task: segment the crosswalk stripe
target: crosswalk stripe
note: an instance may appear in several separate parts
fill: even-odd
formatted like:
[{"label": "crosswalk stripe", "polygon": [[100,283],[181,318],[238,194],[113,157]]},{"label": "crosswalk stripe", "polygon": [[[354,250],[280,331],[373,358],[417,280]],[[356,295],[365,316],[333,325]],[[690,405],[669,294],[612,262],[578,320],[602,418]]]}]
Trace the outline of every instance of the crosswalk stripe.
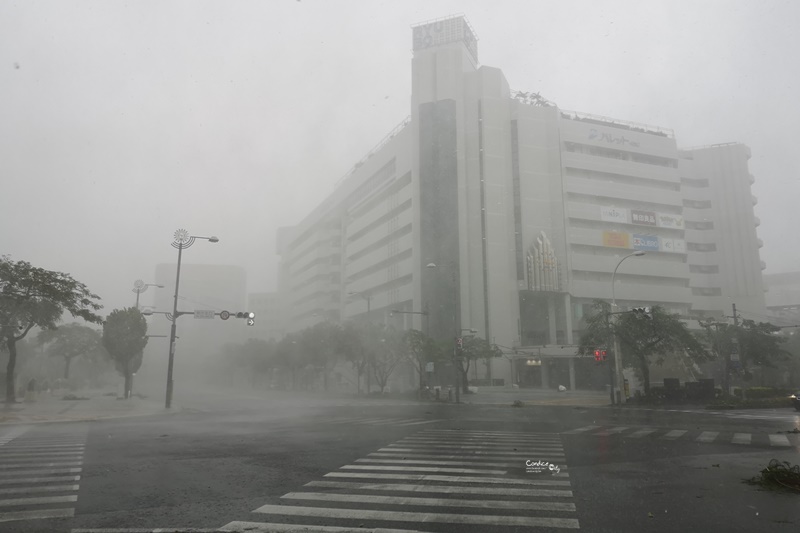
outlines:
[{"label": "crosswalk stripe", "polygon": [[83,450],[86,446],[82,444],[60,445],[38,445],[38,446],[23,444],[12,444],[14,445],[4,447],[2,453],[6,451],[21,450],[51,451],[53,451]]},{"label": "crosswalk stripe", "polygon": [[709,442],[713,442],[719,434],[719,432],[704,431],[697,437],[696,442],[703,442],[707,443]]},{"label": "crosswalk stripe", "polygon": [[442,420],[420,420],[422,421],[418,421],[406,423],[399,423],[395,425],[403,427],[412,426],[439,422]]},{"label": "crosswalk stripe", "polygon": [[774,434],[768,434],[771,447],[772,446],[792,446],[786,435],[782,435]]},{"label": "crosswalk stripe", "polygon": [[656,429],[652,429],[649,428],[645,429],[639,430],[627,436],[633,438],[641,438],[651,434],[657,431]]},{"label": "crosswalk stripe", "polygon": [[12,471],[0,471],[0,477],[4,478],[23,475],[40,475],[63,474],[74,474],[79,473],[83,470],[80,468],[48,468],[46,469],[18,470]]},{"label": "crosswalk stripe", "polygon": [[367,483],[343,481],[332,481],[322,480],[309,482],[304,486],[313,487],[340,488],[361,490],[411,492],[454,494],[470,494],[508,496],[541,497],[572,497],[572,490],[550,489],[526,489],[482,487],[468,487],[452,485],[438,485],[424,484],[420,485],[410,484],[378,483]]},{"label": "crosswalk stripe", "polygon": [[538,435],[545,436],[552,436],[552,434],[548,433],[523,432],[493,431],[468,431],[452,429],[440,429],[438,430],[426,430],[426,433],[456,434],[467,435],[480,435],[491,436],[495,435],[524,436],[534,436]]},{"label": "crosswalk stripe", "polygon": [[[475,450],[465,451],[462,456],[470,456],[482,457],[490,455],[495,456],[503,456],[527,458],[533,453],[538,453],[552,457],[563,457],[563,450],[549,451],[544,451],[536,449],[524,449],[526,450],[504,452],[500,451],[493,451]],[[414,448],[381,448],[379,452],[431,453],[429,452],[439,452],[443,451],[442,449]],[[453,447],[443,447],[454,451],[458,449]]]},{"label": "crosswalk stripe", "polygon": [[732,438],[731,443],[736,444],[751,444],[751,434],[747,433],[735,433]]},{"label": "crosswalk stripe", "polygon": [[62,492],[79,491],[79,485],[50,485],[52,486],[28,487],[22,487],[6,489],[0,489],[0,495],[4,495],[27,494],[32,493],[55,492]]},{"label": "crosswalk stripe", "polygon": [[579,428],[564,432],[563,434],[578,434],[600,428],[600,426],[599,426],[589,425],[591,426],[587,426],[580,428]]},{"label": "crosswalk stripe", "polygon": [[611,428],[597,432],[593,435],[600,436],[608,436],[612,434],[616,434],[621,433],[630,428],[626,427],[613,427],[615,428]]},{"label": "crosswalk stripe", "polygon": [[[478,450],[514,450],[523,446],[521,445],[506,445],[502,446],[480,445],[462,445],[440,444],[429,444],[425,444],[418,447],[421,448],[444,449]],[[560,446],[532,446],[528,445],[524,447],[527,450],[533,449],[542,450],[552,450],[554,451],[564,449]],[[407,444],[400,443],[396,444],[389,444],[387,448],[404,448],[411,447]]]},{"label": "crosswalk stripe", "polygon": [[0,513],[0,522],[18,521],[35,519],[58,518],[66,518],[74,516],[74,508],[60,508],[56,509],[33,510],[6,512]]},{"label": "crosswalk stripe", "polygon": [[18,458],[29,457],[34,458],[57,457],[79,457],[83,455],[83,451],[49,453],[51,452],[23,452],[8,453],[0,453],[0,460],[8,458]]},{"label": "crosswalk stripe", "polygon": [[293,516],[369,520],[377,520],[420,523],[425,522],[455,523],[473,525],[512,526],[524,527],[579,528],[578,520],[569,518],[533,517],[523,517],[504,515],[493,516],[438,513],[427,513],[395,511],[365,510],[284,506],[267,504],[253,511],[258,513]]},{"label": "crosswalk stripe", "polygon": [[[304,525],[234,521],[218,529],[214,529],[213,532],[229,532],[238,533],[244,531],[251,533],[262,533],[291,532],[296,531],[306,533],[353,533],[354,529],[345,527],[329,526]],[[377,529],[363,528],[358,528],[358,532],[369,533],[426,533],[422,531],[403,529],[402,530],[381,528]],[[72,530],[72,533],[98,533],[93,530]],[[133,532],[136,533],[150,533],[148,532]],[[117,533],[108,531],[108,533]]]},{"label": "crosswalk stripe", "polygon": [[486,509],[543,510],[572,512],[576,511],[575,505],[571,503],[545,502],[525,502],[505,500],[471,500],[440,498],[403,497],[387,496],[361,495],[308,492],[292,492],[282,496],[283,499],[340,502],[370,504],[409,505],[447,507],[460,507]]},{"label": "crosswalk stripe", "polygon": [[502,470],[468,469],[458,468],[444,468],[413,466],[391,466],[369,465],[345,465],[340,469],[355,470],[397,471],[412,471],[438,473],[480,474],[495,475],[505,475],[508,471]]},{"label": "crosswalk stripe", "polygon": [[676,439],[687,433],[687,430],[672,430],[665,434],[662,438],[671,440]]},{"label": "crosswalk stripe", "polygon": [[569,481],[548,480],[544,478],[530,479],[457,476],[451,476],[424,474],[423,475],[357,472],[344,472],[338,471],[325,474],[324,477],[343,478],[382,479],[416,481],[424,481],[470,483],[504,484],[517,485],[540,485],[571,486]]},{"label": "crosswalk stripe", "polygon": [[560,439],[556,440],[548,439],[549,440],[535,439],[496,439],[488,440],[484,438],[468,437],[453,437],[439,438],[427,436],[415,436],[402,439],[401,442],[429,442],[460,443],[489,442],[493,444],[507,444],[505,445],[521,444],[561,445]]},{"label": "crosswalk stripe", "polygon": [[40,497],[17,498],[0,500],[0,506],[38,505],[60,503],[74,502],[77,501],[77,495],[68,495],[64,496]]},{"label": "crosswalk stripe", "polygon": [[513,463],[481,463],[462,461],[452,461],[412,459],[384,459],[362,458],[355,461],[358,463],[376,463],[383,464],[387,463],[394,464],[431,464],[453,466],[470,466],[493,467],[504,467],[509,468],[524,467],[524,463],[521,461]]},{"label": "crosswalk stripe", "polygon": [[0,479],[0,485],[21,484],[39,483],[60,482],[76,482],[81,480],[81,476],[77,475],[78,476],[62,476],[40,477]]},{"label": "crosswalk stripe", "polygon": [[[489,465],[483,461],[496,461],[509,460],[515,457],[519,457],[518,461],[523,461],[529,458],[529,454],[519,454],[515,456],[465,455],[467,454],[454,455],[407,453],[397,453],[376,452],[368,454],[368,457],[408,459],[408,460],[425,459],[462,460],[467,458],[471,460],[472,464]],[[551,460],[564,460],[565,456],[561,453],[556,455],[547,455],[546,459]]]},{"label": "crosswalk stripe", "polygon": [[60,461],[62,462],[41,463],[37,463],[31,464],[27,462],[7,464],[0,464],[0,470],[13,470],[23,468],[29,468],[33,466],[40,467],[59,467],[78,466],[82,465],[82,461]]}]

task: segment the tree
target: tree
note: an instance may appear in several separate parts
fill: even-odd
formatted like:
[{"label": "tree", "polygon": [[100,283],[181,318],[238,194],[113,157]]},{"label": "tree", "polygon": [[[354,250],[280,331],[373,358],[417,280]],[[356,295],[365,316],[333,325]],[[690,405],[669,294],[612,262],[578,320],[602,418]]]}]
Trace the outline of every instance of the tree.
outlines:
[{"label": "tree", "polygon": [[456,359],[456,368],[461,373],[460,378],[462,391],[465,395],[469,393],[468,384],[468,372],[472,362],[481,359],[489,360],[495,357],[499,357],[503,355],[501,350],[495,345],[491,344],[484,339],[476,336],[465,336],[462,341],[462,349],[460,350]]},{"label": "tree", "polygon": [[422,332],[414,329],[410,329],[405,332],[403,337],[403,341],[408,358],[418,374],[419,380],[419,387],[420,395],[423,388],[425,367],[428,362],[434,362],[441,359],[442,354],[434,340],[426,335]]},{"label": "tree", "polygon": [[[756,367],[775,367],[778,360],[786,361],[790,356],[790,352],[783,348],[787,338],[780,335],[781,328],[765,322],[756,323],[755,321],[746,319],[737,327],[731,324],[716,322],[712,319],[699,322],[704,331],[705,340],[709,344],[719,360],[727,362],[734,349],[734,344],[738,343],[741,369],[746,377],[752,376],[752,370]],[[728,391],[727,372],[724,372],[725,379],[724,390]]]},{"label": "tree", "polygon": [[324,391],[328,390],[329,375],[335,366],[342,352],[342,327],[335,323],[327,321],[318,323],[304,330],[301,334],[301,348],[308,358],[308,362],[314,369],[322,374]]},{"label": "tree", "polygon": [[15,374],[17,358],[16,343],[24,338],[34,326],[44,329],[53,329],[66,311],[76,318],[80,318],[90,323],[102,324],[102,318],[94,312],[102,308],[96,301],[100,298],[88,290],[84,284],[73,279],[69,274],[47,270],[33,266],[25,261],[13,261],[7,256],[1,256],[0,261],[0,334],[9,353],[6,375],[6,403],[15,403]]},{"label": "tree", "polygon": [[650,363],[663,364],[665,358],[687,356],[694,362],[706,361],[710,356],[703,344],[691,332],[678,314],[671,314],[659,305],[651,308],[651,319],[632,312],[624,312],[609,316],[610,308],[609,303],[597,300],[594,304],[592,313],[586,317],[586,328],[581,336],[579,353],[587,355],[592,353],[597,347],[613,345],[613,335],[617,335],[622,353],[622,366],[637,366],[642,378],[646,395],[650,394]]},{"label": "tree", "polygon": [[147,323],[141,312],[135,307],[116,309],[110,313],[104,325],[102,340],[103,345],[114,362],[117,370],[125,379],[124,390],[124,398],[130,398],[132,383],[132,376],[140,367],[142,363],[143,351],[148,342],[147,331]]},{"label": "tree", "polygon": [[96,330],[78,323],[72,323],[50,330],[42,330],[36,338],[41,344],[48,345],[47,352],[52,357],[61,357],[65,359],[64,379],[69,379],[70,366],[74,358],[90,354],[97,351],[103,351],[101,334]]},{"label": "tree", "polygon": [[372,344],[370,347],[373,357],[371,363],[372,371],[377,383],[380,388],[380,392],[383,393],[393,372],[400,363],[407,359],[407,353],[406,348],[403,342],[403,336],[401,332],[393,328],[384,326],[377,326],[375,331],[380,334],[380,339],[372,339]]}]

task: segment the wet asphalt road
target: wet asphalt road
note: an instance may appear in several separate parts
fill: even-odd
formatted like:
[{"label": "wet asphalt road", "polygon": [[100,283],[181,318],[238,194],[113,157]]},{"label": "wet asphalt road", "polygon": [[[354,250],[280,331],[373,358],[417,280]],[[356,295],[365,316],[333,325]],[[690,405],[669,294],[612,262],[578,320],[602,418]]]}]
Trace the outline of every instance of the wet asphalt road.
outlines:
[{"label": "wet asphalt road", "polygon": [[[306,531],[346,531],[350,528],[462,533],[583,530],[595,532],[640,531],[797,531],[800,526],[800,496],[760,491],[740,481],[757,473],[773,458],[799,463],[800,435],[779,433],[800,426],[800,419],[789,410],[752,418],[753,413],[691,413],[628,409],[534,406],[526,407],[406,403],[399,405],[382,401],[230,399],[219,395],[191,402],[169,414],[107,421],[0,427],[0,439],[11,434],[0,448],[0,528],[3,532],[188,530],[281,531],[275,524],[307,525]],[[552,464],[559,472],[529,472],[525,461]]]}]

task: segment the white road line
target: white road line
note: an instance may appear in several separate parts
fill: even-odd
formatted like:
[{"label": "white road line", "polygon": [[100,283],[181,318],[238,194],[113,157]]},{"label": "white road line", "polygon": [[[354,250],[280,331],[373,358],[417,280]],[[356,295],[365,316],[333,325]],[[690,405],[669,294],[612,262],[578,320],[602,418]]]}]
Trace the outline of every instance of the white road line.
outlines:
[{"label": "white road line", "polygon": [[74,502],[77,501],[77,495],[68,495],[64,496],[40,497],[17,498],[0,500],[0,506],[38,505],[62,503]]},{"label": "white road line", "polygon": [[64,492],[79,491],[79,485],[50,485],[52,486],[28,487],[24,487],[5,489],[0,489],[0,495],[30,494],[31,493],[56,492]]},{"label": "white road line", "polygon": [[[506,445],[502,446],[482,445],[459,445],[437,444],[425,444],[420,446],[414,445],[421,449],[425,449],[429,448],[438,449],[443,449],[478,450],[515,450],[520,448],[531,449],[532,445]],[[553,451],[562,449],[561,446],[536,446],[532,448],[543,450],[553,450]],[[386,447],[390,448],[407,448],[412,446],[406,444],[391,444]]]},{"label": "white road line", "polygon": [[768,435],[771,446],[791,446],[791,444],[787,437],[788,436],[776,434],[770,434]]},{"label": "white road line", "polygon": [[62,482],[76,482],[81,480],[81,476],[53,476],[51,477],[38,477],[24,478],[0,479],[0,485],[21,484],[39,483]]},{"label": "white road line", "polygon": [[751,444],[751,433],[735,433],[732,438],[731,443],[736,444],[743,444],[747,445]]},{"label": "white road line", "polygon": [[611,428],[594,433],[595,436],[608,436],[612,434],[616,434],[621,433],[630,428],[626,427],[613,427],[615,428]]},{"label": "white road line", "polygon": [[538,444],[561,445],[560,439],[556,440],[524,439],[500,439],[484,438],[466,437],[462,438],[454,437],[429,437],[423,436],[421,437],[415,436],[403,438],[400,442],[430,442],[453,443],[464,443],[466,444],[479,442],[484,443],[513,445],[516,444]]},{"label": "white road line", "polygon": [[719,432],[704,431],[697,437],[696,442],[702,442],[706,443],[713,442],[719,434]]},{"label": "white road line", "polygon": [[[399,425],[400,423],[417,422],[423,419],[415,418],[413,419],[391,419],[378,421],[373,423],[373,425]],[[426,423],[427,421],[422,420]]]},{"label": "white road line", "polygon": [[665,434],[662,438],[667,439],[673,440],[678,438],[682,436],[688,432],[687,430],[672,430]]},{"label": "white road line", "polygon": [[7,453],[0,453],[0,460],[7,458],[20,458],[29,457],[33,458],[62,457],[79,457],[83,455],[83,451],[50,453],[46,452],[21,452]]},{"label": "white road line", "polygon": [[450,485],[437,485],[425,484],[421,485],[409,484],[381,483],[367,483],[343,481],[328,481],[323,480],[309,482],[304,486],[311,487],[342,488],[347,489],[381,491],[412,492],[450,494],[471,494],[507,496],[542,497],[572,497],[572,490],[548,489],[526,489],[482,487],[469,487]]},{"label": "white road line", "polygon": [[626,436],[629,438],[641,438],[651,434],[657,431],[656,429],[652,429],[649,428],[640,430]]},{"label": "white road line", "polygon": [[437,473],[477,474],[498,475],[503,475],[508,474],[506,470],[465,469],[459,468],[443,468],[415,466],[392,466],[370,465],[345,465],[340,469],[353,470],[393,471],[411,471]]},{"label": "white road line", "polygon": [[56,468],[54,469],[44,469],[22,470],[7,472],[0,472],[0,477],[5,478],[22,475],[39,475],[62,474],[76,474],[81,472],[82,468]]},{"label": "white road line", "polygon": [[62,461],[61,462],[39,463],[30,464],[29,462],[25,462],[13,464],[0,464],[0,470],[12,470],[24,468],[39,467],[60,467],[81,466],[83,461],[70,461],[66,462]]},{"label": "white road line", "polygon": [[426,430],[426,432],[433,433],[442,433],[466,435],[501,435],[516,436],[552,436],[555,434],[549,433],[519,432],[482,431],[468,431],[449,429],[441,429],[439,430]]},{"label": "white road line", "polygon": [[74,508],[60,508],[58,509],[49,509],[7,512],[0,513],[0,522],[4,522],[39,519],[74,517]]},{"label": "white road line", "polygon": [[454,466],[469,466],[492,467],[517,468],[525,467],[524,461],[520,461],[513,463],[480,463],[465,461],[443,461],[439,460],[405,459],[400,458],[396,459],[384,459],[362,458],[356,460],[356,463],[401,464],[420,464]]},{"label": "white road line", "polygon": [[517,478],[496,478],[486,477],[452,476],[434,475],[426,474],[422,475],[404,474],[376,473],[354,472],[337,472],[326,473],[323,477],[336,478],[384,479],[391,480],[420,481],[450,482],[465,483],[498,484],[545,486],[543,485],[564,486],[570,486],[570,481],[565,481],[549,480],[542,478],[521,479]]},{"label": "white road line", "polygon": [[[296,531],[306,533],[352,533],[357,530],[353,528],[330,526],[300,525],[276,523],[264,523],[256,522],[234,521],[218,529],[213,530],[213,532],[232,532],[237,533],[245,531],[249,533],[262,533],[289,532]],[[367,528],[358,528],[358,532],[369,533],[426,533],[422,531],[403,529],[402,530],[381,528],[377,529]],[[109,531],[110,532],[90,530],[72,530],[72,533],[116,533]],[[133,533],[150,533],[149,530],[145,532],[130,532]],[[161,533],[157,529],[152,533]],[[179,530],[175,533],[181,533]]]},{"label": "white road line", "polygon": [[407,423],[400,423],[396,425],[398,426],[402,426],[402,427],[418,425],[440,422],[442,420],[421,420],[423,421],[419,421]]},{"label": "white road line", "polygon": [[[423,460],[431,459],[442,460],[469,460],[471,465],[478,466],[489,466],[494,464],[490,461],[508,461],[514,458],[509,456],[494,456],[450,455],[428,454],[406,453],[388,453],[377,452],[368,454],[368,458],[391,459],[405,459],[411,461],[419,462],[418,459]],[[547,455],[541,459],[552,461],[557,460],[565,461],[565,457],[562,453],[557,455]],[[515,464],[524,463],[525,460],[531,459],[530,454],[520,454],[515,463],[496,463],[499,464]]]},{"label": "white road line", "polygon": [[585,427],[579,428],[564,432],[562,433],[567,435],[572,434],[578,434],[600,428],[600,426],[587,426]]},{"label": "white road line", "polygon": [[487,515],[476,515],[387,511],[285,506],[267,504],[252,512],[289,516],[315,517],[364,520],[377,520],[401,522],[427,523],[432,522],[477,525],[532,527],[571,528],[575,529],[579,528],[578,519],[564,518],[536,517],[525,517],[502,515],[491,516]]},{"label": "white road line", "polygon": [[77,450],[82,450],[85,448],[85,444],[65,445],[43,445],[35,446],[16,444],[16,443],[10,446],[7,446],[2,450],[7,451],[25,450],[48,451],[54,451]]},{"label": "white road line", "polygon": [[[540,450],[536,448],[526,448],[522,450],[505,452],[501,451],[465,451],[461,457],[507,456],[511,457],[530,458],[531,454],[546,455],[553,457],[563,457],[563,450]],[[458,448],[446,447],[446,450],[439,449],[417,448],[381,448],[378,452],[389,452],[396,453],[400,452],[411,453],[426,453],[443,452],[449,450],[456,451]]]},{"label": "white road line", "polygon": [[441,507],[455,507],[489,509],[536,510],[576,512],[575,504],[570,503],[542,502],[524,502],[509,500],[467,500],[459,499],[382,496],[326,493],[306,492],[292,492],[282,496],[283,499],[356,503],[382,505],[434,506]]}]

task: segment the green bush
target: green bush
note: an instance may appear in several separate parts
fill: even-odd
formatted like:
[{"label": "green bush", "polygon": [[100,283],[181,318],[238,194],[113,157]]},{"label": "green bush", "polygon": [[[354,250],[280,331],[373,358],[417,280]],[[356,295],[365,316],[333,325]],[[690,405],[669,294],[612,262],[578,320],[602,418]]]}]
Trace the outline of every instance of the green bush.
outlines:
[{"label": "green bush", "polygon": [[745,396],[749,399],[772,398],[785,397],[791,393],[784,389],[778,389],[771,387],[750,387],[745,390]]},{"label": "green bush", "polygon": [[743,400],[739,398],[732,397],[719,399],[712,402],[705,407],[708,409],[721,409],[776,408],[788,408],[792,407],[792,402],[787,396],[781,397],[750,399]]}]

